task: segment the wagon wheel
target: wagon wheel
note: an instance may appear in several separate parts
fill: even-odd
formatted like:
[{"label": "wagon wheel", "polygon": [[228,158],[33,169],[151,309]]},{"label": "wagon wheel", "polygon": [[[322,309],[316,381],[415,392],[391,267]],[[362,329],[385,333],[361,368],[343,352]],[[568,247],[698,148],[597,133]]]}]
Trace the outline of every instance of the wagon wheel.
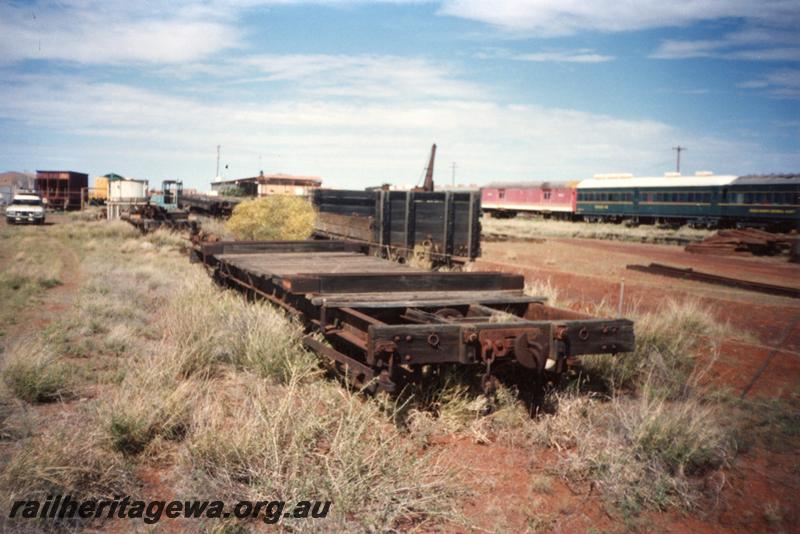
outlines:
[{"label": "wagon wheel", "polygon": [[544,345],[535,339],[535,337],[524,334],[517,337],[514,343],[515,356],[518,362],[525,367],[534,370],[539,374],[543,372],[546,364],[547,358]]}]

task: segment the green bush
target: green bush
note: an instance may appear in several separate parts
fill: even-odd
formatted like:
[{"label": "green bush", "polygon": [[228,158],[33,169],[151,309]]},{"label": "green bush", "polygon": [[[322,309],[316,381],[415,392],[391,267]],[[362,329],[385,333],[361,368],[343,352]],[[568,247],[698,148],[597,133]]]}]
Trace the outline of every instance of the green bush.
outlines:
[{"label": "green bush", "polygon": [[313,230],[316,215],[312,205],[309,200],[299,196],[275,195],[242,202],[235,207],[225,227],[239,240],[299,240],[309,238]]}]

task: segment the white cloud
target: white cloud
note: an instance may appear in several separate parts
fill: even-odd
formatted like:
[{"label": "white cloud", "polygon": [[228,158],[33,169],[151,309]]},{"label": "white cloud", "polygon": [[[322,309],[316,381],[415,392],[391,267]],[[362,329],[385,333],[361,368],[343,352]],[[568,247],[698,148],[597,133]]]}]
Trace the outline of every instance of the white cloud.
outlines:
[{"label": "white cloud", "polygon": [[89,1],[58,4],[43,3],[26,6],[7,4],[0,5],[0,62],[43,59],[68,61],[89,64],[112,63],[173,63],[195,60],[236,45],[238,41],[238,31],[226,21],[190,16],[178,5],[171,10],[168,5],[150,4],[142,6],[135,2],[130,5],[112,2],[106,3]]},{"label": "white cloud", "polygon": [[456,71],[449,66],[424,59],[385,55],[311,55],[293,54],[289,55],[259,55],[247,57],[238,61],[252,76],[245,76],[244,81],[294,82],[292,91],[306,94],[368,98],[400,98],[404,99],[425,97],[442,98],[475,98],[485,96],[484,89],[477,84],[462,81]]},{"label": "white cloud", "polygon": [[599,63],[613,61],[616,57],[598,53],[592,49],[562,50],[550,50],[535,52],[531,52],[517,53],[505,48],[490,47],[492,48],[484,48],[473,56],[479,59],[506,59],[519,61],[538,62],[556,62],[579,63]]},{"label": "white cloud", "polygon": [[717,58],[717,59],[763,61],[800,61],[800,35],[794,32],[788,32],[773,28],[760,28],[750,28],[740,31],[726,34],[715,40],[663,40],[651,58],[662,59]]},{"label": "white cloud", "polygon": [[660,0],[638,0],[634,2],[613,2],[582,0],[512,0],[493,2],[482,0],[444,0],[440,10],[442,14],[480,21],[510,30],[546,36],[569,35],[584,30],[611,32],[639,30],[664,27],[684,26],[695,22],[725,18],[740,18],[788,27],[795,25],[800,21],[800,6],[794,0],[674,0],[667,2]]},{"label": "white cloud", "polygon": [[[660,172],[670,167],[675,139],[690,146],[698,167],[711,167],[718,171],[781,170],[800,165],[798,154],[770,154],[757,145],[681,131],[659,121],[622,119],[600,114],[530,105],[506,105],[470,99],[356,100],[294,98],[234,100],[219,92],[212,103],[119,84],[93,83],[79,78],[17,78],[0,84],[0,118],[36,134],[18,146],[7,142],[4,150],[29,155],[30,159],[102,173],[112,170],[155,180],[170,176],[185,179],[194,186],[205,187],[214,170],[214,146],[222,143],[224,163],[230,164],[229,177],[255,174],[262,156],[265,170],[323,175],[328,185],[357,188],[387,181],[412,185],[419,176],[431,141],[439,143],[439,161],[458,163],[460,182],[482,183],[493,179],[580,178],[604,171]],[[50,146],[50,132],[72,140],[68,145]]]},{"label": "white cloud", "polygon": [[547,52],[516,54],[512,58],[516,60],[535,62],[559,62],[582,63],[599,63],[611,61],[615,58],[608,55],[598,54],[588,50],[581,50],[577,51]]},{"label": "white cloud", "polygon": [[763,77],[757,79],[749,80],[736,85],[743,89],[759,89],[774,97],[784,99],[800,99],[800,69],[783,69],[769,73]]}]

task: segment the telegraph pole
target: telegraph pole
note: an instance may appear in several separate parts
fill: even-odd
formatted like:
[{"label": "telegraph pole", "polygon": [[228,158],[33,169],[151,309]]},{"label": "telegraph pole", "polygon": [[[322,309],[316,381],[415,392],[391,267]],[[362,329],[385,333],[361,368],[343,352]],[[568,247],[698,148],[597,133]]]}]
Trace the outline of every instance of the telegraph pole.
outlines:
[{"label": "telegraph pole", "polygon": [[680,162],[681,152],[684,151],[688,150],[688,148],[679,145],[675,147],[672,149],[676,151],[676,172],[680,174]]},{"label": "telegraph pole", "polygon": [[454,161],[452,164],[452,185],[454,188],[455,184],[455,180],[456,164]]},{"label": "telegraph pole", "polygon": [[215,179],[219,178],[220,176],[220,151],[221,145],[217,145],[217,153],[216,168],[216,172]]}]

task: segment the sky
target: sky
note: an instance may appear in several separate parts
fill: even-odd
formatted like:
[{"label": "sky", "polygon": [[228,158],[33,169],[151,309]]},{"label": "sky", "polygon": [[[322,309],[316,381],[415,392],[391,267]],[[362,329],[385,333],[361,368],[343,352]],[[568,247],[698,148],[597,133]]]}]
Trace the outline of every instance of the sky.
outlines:
[{"label": "sky", "polygon": [[800,0],[645,0],[617,2],[582,0],[301,1],[209,0],[204,2],[172,1],[62,0],[46,2],[3,2],[0,6],[0,170],[70,169],[96,176],[111,172],[148,180],[155,187],[164,179],[176,179],[204,191],[215,176],[218,144],[223,179],[278,172],[322,177],[327,187],[362,188],[387,182],[411,186],[421,181],[432,142],[438,145],[434,179],[441,183],[484,184],[493,181],[583,179],[602,172],[657,176],[675,169],[675,145],[688,147],[681,155],[683,172],[710,171],[720,174],[800,172]]}]

